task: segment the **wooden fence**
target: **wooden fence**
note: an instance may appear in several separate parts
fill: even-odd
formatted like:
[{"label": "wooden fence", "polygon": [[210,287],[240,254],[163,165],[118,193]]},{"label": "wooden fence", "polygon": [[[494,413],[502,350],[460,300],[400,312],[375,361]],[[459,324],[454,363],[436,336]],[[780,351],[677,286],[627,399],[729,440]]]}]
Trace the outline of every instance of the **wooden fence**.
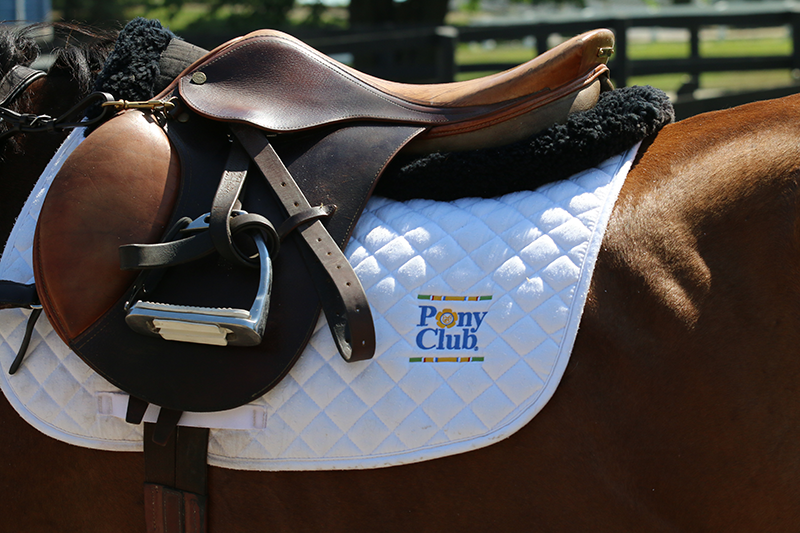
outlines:
[{"label": "wooden fence", "polygon": [[[700,73],[728,71],[752,71],[772,69],[800,69],[800,8],[784,4],[774,7],[768,4],[751,3],[746,6],[722,11],[711,8],[704,10],[692,9],[628,16],[600,16],[555,20],[537,23],[482,26],[397,29],[364,33],[341,32],[333,34],[297,35],[326,53],[349,53],[356,57],[370,54],[376,59],[356,66],[374,75],[402,81],[450,82],[459,73],[503,70],[515,65],[503,63],[456,65],[455,52],[458,42],[509,41],[533,38],[537,44],[536,53],[541,53],[551,34],[569,36],[600,27],[612,29],[616,36],[616,52],[610,63],[612,75],[617,86],[626,86],[631,76],[674,73],[687,73],[695,85]],[[789,55],[771,56],[703,57],[700,53],[700,31],[704,28],[719,26],[733,29],[746,28],[791,27],[793,50]],[[630,59],[628,52],[628,32],[633,28],[679,28],[687,30],[689,35],[689,56],[682,58],[656,59]],[[679,116],[800,91],[800,87],[788,87],[726,96],[717,100],[709,99],[698,103],[688,93],[675,103]],[[423,50],[427,61],[421,62],[410,53],[414,50]]]},{"label": "wooden fence", "polygon": [[[800,6],[793,8],[788,7],[757,9],[751,5],[746,9],[719,11],[710,10],[704,11],[694,10],[679,14],[668,14],[652,13],[645,15],[612,18],[592,17],[582,20],[511,26],[464,27],[459,29],[459,40],[463,42],[493,40],[513,40],[531,36],[535,38],[537,43],[546,43],[550,34],[573,35],[596,28],[608,28],[614,31],[616,38],[616,51],[610,65],[617,84],[624,87],[630,77],[655,74],[684,73],[694,76],[704,72],[741,71],[800,68]],[[793,51],[791,55],[777,56],[704,57],[700,56],[700,29],[719,26],[730,28],[745,28],[790,27],[793,38]],[[628,54],[628,30],[634,28],[679,28],[689,32],[690,55],[684,58],[631,60]],[[483,65],[466,65],[459,68],[459,72],[485,70]],[[510,68],[508,64],[494,64],[493,67]]]}]

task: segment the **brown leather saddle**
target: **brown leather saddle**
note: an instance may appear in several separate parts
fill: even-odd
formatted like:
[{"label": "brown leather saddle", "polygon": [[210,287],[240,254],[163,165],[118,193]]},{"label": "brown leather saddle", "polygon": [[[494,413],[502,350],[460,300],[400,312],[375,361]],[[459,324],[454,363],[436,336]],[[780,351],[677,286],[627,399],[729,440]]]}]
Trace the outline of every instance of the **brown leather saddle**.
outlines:
[{"label": "brown leather saddle", "polygon": [[407,85],[377,79],[343,65],[278,31],[259,31],[225,44],[193,64],[144,110],[124,110],[94,130],[66,161],[50,189],[39,218],[34,245],[34,269],[40,300],[57,333],[93,369],[132,396],[177,412],[225,410],[251,401],[275,386],[294,364],[310,338],[322,308],[341,355],[350,362],[371,358],[376,345],[369,305],[357,277],[341,253],[383,169],[400,151],[450,151],[506,144],[526,137],[564,119],[569,113],[590,108],[609,85],[606,62],[613,47],[613,33],[601,29],[577,37],[515,69],[471,81],[434,85]]}]

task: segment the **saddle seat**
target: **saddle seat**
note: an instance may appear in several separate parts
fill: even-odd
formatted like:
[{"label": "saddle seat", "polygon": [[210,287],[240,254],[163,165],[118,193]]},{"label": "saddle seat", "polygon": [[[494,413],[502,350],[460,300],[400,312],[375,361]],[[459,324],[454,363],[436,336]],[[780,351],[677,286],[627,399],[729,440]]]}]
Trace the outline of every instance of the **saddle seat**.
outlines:
[{"label": "saddle seat", "polygon": [[[179,76],[176,81],[184,98],[202,115],[221,120],[241,120],[271,131],[297,131],[333,122],[362,119],[420,123],[429,127],[403,149],[408,152],[456,151],[501,146],[523,139],[566,118],[568,114],[594,107],[601,91],[611,88],[606,64],[613,49],[614,37],[610,30],[598,29],[572,38],[529,61],[507,71],[467,81],[438,84],[404,84],[376,78],[338,62],[289,35],[273,30],[258,31],[221,45],[184,72],[202,72],[206,80],[199,84],[196,77]],[[213,84],[217,87],[211,97],[207,88],[199,91],[197,85]],[[168,94],[175,88],[173,84],[161,94]]]},{"label": "saddle seat", "polygon": [[[156,98],[172,101],[176,107],[168,112],[125,110],[95,129],[66,160],[51,187],[40,214],[33,249],[36,283],[43,307],[57,333],[93,369],[133,397],[179,412],[226,410],[248,402],[275,386],[294,364],[314,331],[321,308],[341,355],[350,362],[371,357],[375,347],[374,326],[364,290],[342,252],[371,192],[387,164],[402,150],[457,150],[508,144],[565,118],[570,112],[593,106],[601,90],[609,87],[606,61],[614,38],[609,30],[598,30],[575,38],[518,68],[479,80],[427,86],[400,84],[368,76],[331,59],[290,36],[274,31],[256,32],[223,45],[192,64]],[[231,224],[246,218],[235,211],[275,224],[282,240],[269,254],[274,279],[258,343],[227,347],[237,336],[218,329],[220,345],[173,342],[154,326],[145,336],[128,327],[132,307],[139,301],[191,310],[181,316],[208,310],[246,312],[264,281],[264,255],[259,251],[261,270],[238,265],[227,257],[239,246],[232,242]],[[209,236],[213,248],[186,258],[178,248]],[[193,221],[191,236],[167,234],[187,218]],[[157,273],[155,282],[139,282],[138,268]]]}]

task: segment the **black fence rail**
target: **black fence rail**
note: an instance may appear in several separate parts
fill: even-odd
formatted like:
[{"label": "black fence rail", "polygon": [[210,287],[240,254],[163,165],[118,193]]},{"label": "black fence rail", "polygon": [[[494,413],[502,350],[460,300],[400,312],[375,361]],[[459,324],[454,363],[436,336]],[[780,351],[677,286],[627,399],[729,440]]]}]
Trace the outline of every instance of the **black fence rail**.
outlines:
[{"label": "black fence rail", "polygon": [[[626,16],[619,15],[552,20],[536,23],[457,27],[438,27],[403,29],[389,29],[364,33],[343,31],[332,34],[297,34],[301,38],[328,54],[350,54],[355,60],[356,67],[374,75],[399,81],[418,82],[450,82],[460,73],[499,71],[516,66],[510,63],[457,64],[455,53],[458,43],[533,39],[536,45],[532,55],[543,52],[551,35],[568,36],[598,28],[608,28],[614,31],[616,38],[616,51],[610,63],[612,75],[617,86],[626,86],[632,76],[683,73],[688,74],[688,81],[675,104],[679,118],[699,112],[792,93],[800,91],[800,87],[795,86],[736,94],[699,101],[692,96],[691,89],[697,87],[700,74],[709,72],[770,70],[777,69],[800,70],[800,7],[752,3],[738,8],[732,7],[724,11],[691,9]],[[741,29],[789,27],[792,38],[792,52],[786,55],[766,56],[745,55],[736,57],[702,57],[700,51],[700,30],[715,27]],[[689,37],[689,53],[685,58],[631,59],[629,55],[629,31],[634,28],[677,28],[687,30]]]},{"label": "black fence rail", "polygon": [[[493,40],[514,40],[532,37],[536,40],[538,52],[544,51],[538,43],[546,43],[551,34],[573,35],[596,28],[608,28],[614,31],[616,39],[616,51],[610,66],[617,85],[626,86],[630,77],[657,74],[685,73],[695,78],[704,72],[746,71],[800,68],[800,8],[748,6],[746,10],[712,11],[704,12],[697,9],[680,14],[666,14],[655,13],[631,17],[619,16],[611,18],[593,17],[578,21],[564,21],[514,26],[459,27],[459,40],[463,42]],[[721,26],[733,29],[745,29],[790,26],[794,48],[790,55],[771,56],[705,57],[700,56],[700,31],[704,28]],[[681,58],[632,60],[628,53],[628,31],[633,28],[677,28],[689,31],[689,57]],[[488,64],[459,65],[458,72],[471,72],[510,68],[513,64]]]}]

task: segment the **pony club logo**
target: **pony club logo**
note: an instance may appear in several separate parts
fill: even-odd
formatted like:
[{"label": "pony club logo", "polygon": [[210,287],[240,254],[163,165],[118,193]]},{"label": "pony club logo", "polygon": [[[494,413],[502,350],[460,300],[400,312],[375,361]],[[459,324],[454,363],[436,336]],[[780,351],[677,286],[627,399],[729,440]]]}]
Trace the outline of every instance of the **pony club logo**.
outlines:
[{"label": "pony club logo", "polygon": [[[476,296],[458,296],[418,295],[417,299],[431,303],[418,305],[419,317],[415,331],[415,344],[418,349],[439,354],[443,352],[477,351],[481,348],[479,338],[479,331],[489,311],[480,310],[480,302],[487,303],[492,300],[492,295]],[[443,357],[423,357],[411,358],[411,362],[462,362],[483,361],[483,357]],[[475,309],[476,304],[479,309]]]}]

